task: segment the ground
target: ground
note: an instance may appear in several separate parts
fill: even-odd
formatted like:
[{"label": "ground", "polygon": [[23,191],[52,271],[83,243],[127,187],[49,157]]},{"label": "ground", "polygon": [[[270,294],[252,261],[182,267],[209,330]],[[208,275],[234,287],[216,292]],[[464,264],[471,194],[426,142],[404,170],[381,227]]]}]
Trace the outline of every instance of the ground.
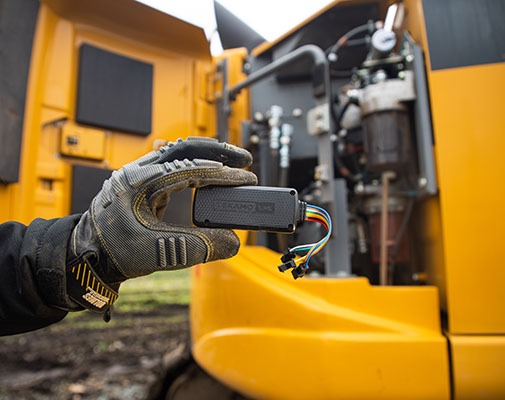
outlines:
[{"label": "ground", "polygon": [[72,313],[62,321],[49,327],[29,333],[0,338],[0,400],[21,399],[43,400],[48,399],[94,399],[103,400],[126,399],[147,399],[152,397],[165,370],[166,355],[188,339],[189,274],[186,270],[167,273],[159,273],[126,282],[120,290],[120,296],[110,322],[105,324],[99,315],[89,312]]}]

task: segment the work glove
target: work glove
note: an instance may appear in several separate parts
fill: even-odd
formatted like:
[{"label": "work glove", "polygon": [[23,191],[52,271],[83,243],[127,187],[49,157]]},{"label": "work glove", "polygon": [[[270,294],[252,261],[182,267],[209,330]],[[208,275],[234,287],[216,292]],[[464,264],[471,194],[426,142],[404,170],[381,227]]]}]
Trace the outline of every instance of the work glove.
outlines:
[{"label": "work glove", "polygon": [[252,155],[244,149],[209,138],[189,138],[168,144],[113,172],[73,230],[67,254],[67,294],[75,303],[92,310],[110,313],[109,309],[117,297],[120,283],[127,279],[145,275],[162,270],[174,270],[215,260],[228,258],[236,254],[239,248],[239,239],[232,230],[176,226],[162,221],[164,212],[169,203],[170,193],[210,185],[255,185],[258,181],[254,174],[241,168],[251,165]]}]

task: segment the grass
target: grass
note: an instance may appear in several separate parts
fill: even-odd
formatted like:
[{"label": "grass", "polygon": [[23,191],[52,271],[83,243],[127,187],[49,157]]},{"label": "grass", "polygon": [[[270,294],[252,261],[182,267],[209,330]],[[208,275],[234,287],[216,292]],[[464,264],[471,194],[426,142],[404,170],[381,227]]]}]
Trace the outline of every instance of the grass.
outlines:
[{"label": "grass", "polygon": [[165,304],[189,304],[190,298],[190,274],[188,269],[167,272],[157,272],[150,275],[129,280],[121,285],[119,298],[115,304],[116,310],[127,312],[146,310],[146,308],[154,307]]},{"label": "grass", "polygon": [[[171,304],[189,305],[190,300],[190,273],[188,268],[182,270],[157,272],[150,275],[129,280],[122,284],[119,291],[119,297],[114,306],[114,313],[119,312],[127,314],[136,312],[147,313],[151,310],[160,306]],[[88,328],[103,327],[103,322],[101,318],[86,318],[95,313],[86,312],[70,313],[65,319],[75,327]],[[110,325],[127,325],[131,323],[129,320],[120,322],[113,318]],[[63,324],[59,324],[60,327],[64,328]]]}]

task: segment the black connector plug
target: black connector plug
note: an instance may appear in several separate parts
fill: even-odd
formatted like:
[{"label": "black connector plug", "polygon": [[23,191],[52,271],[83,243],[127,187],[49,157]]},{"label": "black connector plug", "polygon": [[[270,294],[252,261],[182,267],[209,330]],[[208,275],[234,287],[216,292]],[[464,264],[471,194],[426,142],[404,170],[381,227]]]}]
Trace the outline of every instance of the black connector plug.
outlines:
[{"label": "black connector plug", "polygon": [[297,279],[303,277],[305,274],[306,269],[305,271],[301,265],[295,268],[291,271],[292,274],[294,279]]},{"label": "black connector plug", "polygon": [[292,268],[296,268],[296,263],[293,261],[295,260],[289,260],[289,261],[282,264],[278,266],[279,271],[281,272],[285,272],[287,270]]},{"label": "black connector plug", "polygon": [[285,251],[284,252],[280,259],[281,259],[282,262],[285,263],[289,261],[294,259],[295,258],[295,254],[290,250],[289,249]]}]

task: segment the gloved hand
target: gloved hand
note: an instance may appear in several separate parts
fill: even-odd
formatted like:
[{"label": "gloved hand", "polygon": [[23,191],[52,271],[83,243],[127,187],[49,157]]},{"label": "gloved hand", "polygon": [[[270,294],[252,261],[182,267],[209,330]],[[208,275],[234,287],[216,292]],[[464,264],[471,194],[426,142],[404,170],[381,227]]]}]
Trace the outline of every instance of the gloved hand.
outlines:
[{"label": "gloved hand", "polygon": [[184,141],[180,139],[144,156],[114,172],[91,203],[90,208],[82,216],[72,234],[67,255],[67,293],[73,301],[86,308],[98,311],[108,310],[117,297],[118,285],[127,279],[149,274],[161,270],[174,270],[236,255],[240,242],[232,230],[173,226],[162,221],[162,217],[170,199],[170,193],[209,185],[254,185],[258,180],[253,173],[240,169],[251,164],[252,156],[246,150],[208,138],[190,138]]}]

